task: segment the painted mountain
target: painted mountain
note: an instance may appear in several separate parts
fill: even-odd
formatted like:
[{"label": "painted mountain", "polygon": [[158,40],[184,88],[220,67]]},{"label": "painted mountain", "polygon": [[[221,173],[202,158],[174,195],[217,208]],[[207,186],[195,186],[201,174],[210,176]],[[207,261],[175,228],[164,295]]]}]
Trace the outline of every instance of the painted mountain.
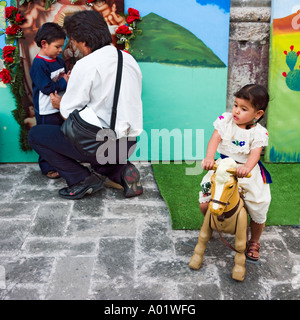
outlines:
[{"label": "painted mountain", "polygon": [[280,34],[295,33],[299,34],[300,24],[300,9],[299,11],[291,15],[281,18],[277,19],[273,19],[273,35]]},{"label": "painted mountain", "polygon": [[161,63],[182,65],[191,67],[222,68],[226,67],[224,63],[198,38],[192,33],[183,27],[168,20],[154,13],[150,13],[138,24],[138,28],[142,29],[142,36],[138,36],[135,40],[131,42],[132,54],[138,62],[154,62]]}]

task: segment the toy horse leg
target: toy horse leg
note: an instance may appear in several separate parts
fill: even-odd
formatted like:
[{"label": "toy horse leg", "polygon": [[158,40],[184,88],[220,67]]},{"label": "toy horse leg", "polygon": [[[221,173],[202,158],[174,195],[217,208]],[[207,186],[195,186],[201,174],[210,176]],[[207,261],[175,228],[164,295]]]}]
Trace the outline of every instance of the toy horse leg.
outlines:
[{"label": "toy horse leg", "polygon": [[233,269],[232,276],[232,278],[239,281],[243,281],[245,277],[246,270],[245,265],[246,256],[245,256],[244,252],[246,248],[247,232],[247,214],[245,208],[243,207],[239,213],[237,223],[236,233],[235,236],[235,249],[240,252],[236,253],[234,261],[235,261],[235,265]]},{"label": "toy horse leg", "polygon": [[207,210],[202,226],[199,233],[198,242],[194,250],[194,253],[190,261],[189,266],[191,269],[195,269],[195,270],[199,269],[202,263],[203,259],[204,252],[206,248],[207,243],[210,238],[212,233],[212,229],[210,227],[210,220],[211,214],[209,210]]}]

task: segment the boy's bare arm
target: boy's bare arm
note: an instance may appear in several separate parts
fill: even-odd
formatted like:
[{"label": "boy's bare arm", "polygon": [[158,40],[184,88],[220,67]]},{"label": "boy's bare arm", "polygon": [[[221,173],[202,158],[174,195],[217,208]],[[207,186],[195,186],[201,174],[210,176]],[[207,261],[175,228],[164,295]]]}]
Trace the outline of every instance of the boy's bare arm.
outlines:
[{"label": "boy's bare arm", "polygon": [[56,90],[55,93],[50,93],[50,98],[53,108],[54,108],[59,110],[60,109],[60,105],[61,97],[57,92]]}]

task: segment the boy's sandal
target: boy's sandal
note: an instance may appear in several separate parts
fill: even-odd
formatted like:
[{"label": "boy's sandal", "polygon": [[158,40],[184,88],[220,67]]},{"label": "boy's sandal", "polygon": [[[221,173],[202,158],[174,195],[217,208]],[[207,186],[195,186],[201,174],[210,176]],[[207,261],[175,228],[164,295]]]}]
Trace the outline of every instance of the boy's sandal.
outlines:
[{"label": "boy's sandal", "polygon": [[260,245],[258,242],[252,241],[250,240],[247,245],[246,256],[250,259],[256,261],[259,259],[259,255]]},{"label": "boy's sandal", "polygon": [[50,179],[56,179],[60,178],[60,174],[56,171],[52,170],[50,171],[45,175]]}]

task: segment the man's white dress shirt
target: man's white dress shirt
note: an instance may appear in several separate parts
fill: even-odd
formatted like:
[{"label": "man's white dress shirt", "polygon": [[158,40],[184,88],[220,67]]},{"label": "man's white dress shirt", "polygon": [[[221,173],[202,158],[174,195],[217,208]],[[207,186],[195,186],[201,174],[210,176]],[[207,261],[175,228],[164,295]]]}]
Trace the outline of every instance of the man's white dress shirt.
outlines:
[{"label": "man's white dress shirt", "polygon": [[[60,111],[63,117],[67,118],[70,113],[76,109],[81,109],[86,105],[96,114],[103,128],[109,128],[115,87],[118,57],[116,48],[112,45],[108,45],[91,53],[78,61],[75,65],[71,72],[66,91],[60,103]],[[123,68],[119,99],[117,109],[116,127],[115,128],[117,138],[128,137],[135,137],[141,134],[143,127],[143,119],[141,93],[142,91],[142,76],[140,68],[134,58],[126,52],[122,52],[123,56]]]}]

